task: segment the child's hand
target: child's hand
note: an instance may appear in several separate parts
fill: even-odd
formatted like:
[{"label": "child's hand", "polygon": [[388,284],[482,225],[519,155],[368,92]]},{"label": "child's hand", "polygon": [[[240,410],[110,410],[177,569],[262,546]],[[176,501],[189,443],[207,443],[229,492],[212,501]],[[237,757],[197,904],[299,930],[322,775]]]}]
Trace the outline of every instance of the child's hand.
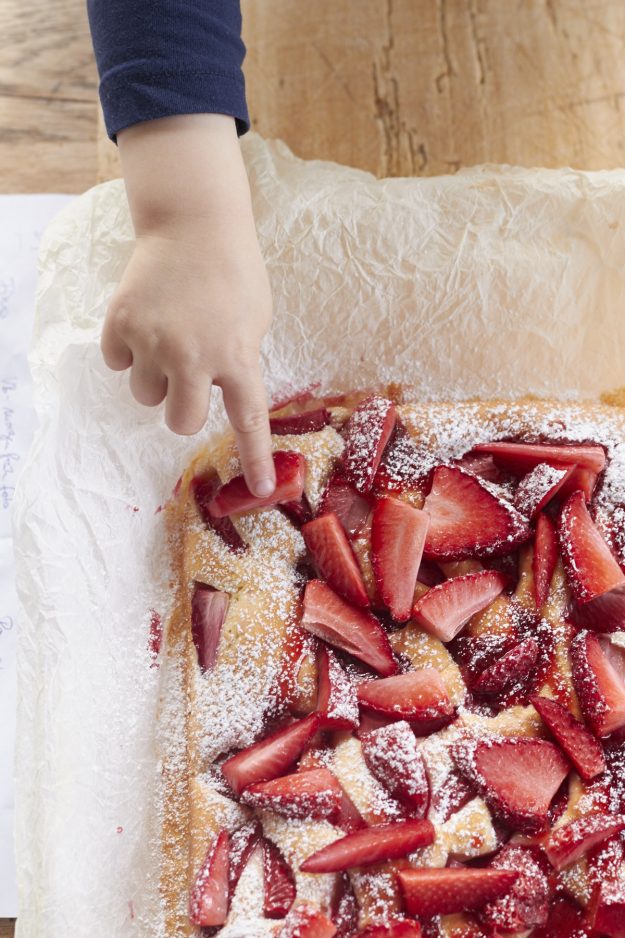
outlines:
[{"label": "child's hand", "polygon": [[108,311],[102,337],[102,350],[106,363],[115,370],[131,369],[130,386],[137,401],[152,407],[166,399],[166,422],[175,433],[192,434],[202,429],[207,416],[212,383],[222,387],[227,412],[236,434],[247,485],[256,495],[269,495],[275,486],[266,398],[259,363],[259,347],[271,320],[271,298],[268,280],[256,236],[248,184],[232,119],[221,115],[188,115],[139,124],[121,133],[118,141],[137,241],[134,251]]}]

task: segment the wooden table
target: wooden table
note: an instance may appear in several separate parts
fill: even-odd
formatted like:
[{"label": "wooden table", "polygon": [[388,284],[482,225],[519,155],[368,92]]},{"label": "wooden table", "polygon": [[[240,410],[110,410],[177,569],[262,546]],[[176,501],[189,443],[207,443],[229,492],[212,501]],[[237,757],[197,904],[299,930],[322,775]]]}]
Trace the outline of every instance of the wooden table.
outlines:
[{"label": "wooden table", "polygon": [[[242,0],[248,54],[246,72],[253,126],[265,135],[281,137],[301,157],[332,159],[367,169],[380,176],[450,174],[465,166],[486,162],[599,169],[625,164],[625,1],[615,0]],[[106,140],[99,116],[96,79],[83,0],[0,0],[3,41],[0,48],[0,189],[6,192],[45,191],[79,192],[119,173],[115,147]],[[0,922],[0,938],[13,930]]]}]

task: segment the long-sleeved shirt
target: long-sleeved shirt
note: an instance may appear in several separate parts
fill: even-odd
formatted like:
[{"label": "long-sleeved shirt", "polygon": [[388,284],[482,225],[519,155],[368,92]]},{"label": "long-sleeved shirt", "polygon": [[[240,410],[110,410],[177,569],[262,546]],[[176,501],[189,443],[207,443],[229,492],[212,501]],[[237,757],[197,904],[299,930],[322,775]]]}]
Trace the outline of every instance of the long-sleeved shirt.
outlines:
[{"label": "long-sleeved shirt", "polygon": [[113,140],[119,131],[136,123],[179,114],[202,113],[219,113],[234,116],[240,134],[249,128],[249,123],[242,66],[245,50],[241,37],[241,17],[239,0],[86,0],[100,80],[100,96],[108,134]]}]

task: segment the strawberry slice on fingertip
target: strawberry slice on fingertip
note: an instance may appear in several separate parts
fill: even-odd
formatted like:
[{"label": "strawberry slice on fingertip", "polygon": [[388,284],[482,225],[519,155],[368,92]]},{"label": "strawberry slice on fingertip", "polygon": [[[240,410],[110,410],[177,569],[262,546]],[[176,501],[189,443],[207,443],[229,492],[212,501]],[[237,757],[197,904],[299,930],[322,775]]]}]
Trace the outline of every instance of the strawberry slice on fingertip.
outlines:
[{"label": "strawberry slice on fingertip", "polygon": [[565,504],[560,515],[558,529],[561,550],[570,585],[577,601],[583,604],[625,583],[625,575],[591,517],[582,492],[575,492]]},{"label": "strawberry slice on fingertip", "polygon": [[311,580],[306,584],[301,625],[305,629],[335,647],[347,652],[370,666],[379,673],[385,676],[397,673],[398,668],[387,635],[376,617],[368,611],[354,606],[348,603],[321,580]]},{"label": "strawberry slice on fingertip", "polygon": [[[596,736],[601,737],[607,736],[625,725],[625,682],[616,661],[611,661],[598,636],[594,632],[580,631],[573,639],[570,650],[573,682],[578,696],[583,716]],[[615,649],[614,656],[623,654]]]},{"label": "strawberry slice on fingertip", "polygon": [[486,570],[481,572],[454,577],[435,586],[422,596],[414,605],[413,613],[414,619],[427,631],[444,642],[451,641],[459,632],[472,616],[485,608],[496,599],[508,584],[508,579],[504,574],[494,570]]},{"label": "strawberry slice on fingertip", "polygon": [[287,503],[299,500],[303,494],[307,461],[302,453],[287,451],[278,451],[273,454],[273,459],[276,476],[276,486],[272,495],[261,497],[251,493],[243,475],[237,476],[221,486],[207,505],[207,510],[212,517],[217,519],[256,509],[270,508],[282,503]]},{"label": "strawberry slice on fingertip", "polygon": [[373,511],[371,535],[372,563],[377,586],[380,596],[396,621],[403,622],[410,618],[418,572],[420,567],[429,519],[426,513],[401,500],[391,497],[379,499]]},{"label": "strawberry slice on fingertip", "polygon": [[216,590],[209,586],[196,582],[192,599],[192,637],[196,649],[199,666],[203,672],[212,670],[216,662],[222,627],[228,612],[230,597],[228,593]]},{"label": "strawberry slice on fingertip", "polygon": [[510,892],[519,874],[513,870],[486,868],[413,868],[399,871],[398,878],[408,913],[426,918],[479,909],[487,903],[497,899]]},{"label": "strawberry slice on fingertip", "polygon": [[552,443],[536,444],[517,442],[493,442],[476,445],[472,451],[492,455],[499,466],[514,475],[524,476],[541,463],[572,465],[578,466],[598,474],[605,468],[606,456],[603,447],[595,444],[558,444]]},{"label": "strawberry slice on fingertip", "polygon": [[242,803],[259,810],[268,810],[288,818],[304,819],[308,818],[318,820],[336,817],[340,811],[343,792],[342,788],[335,775],[325,767],[298,772],[265,782],[254,784],[245,789],[241,798]]},{"label": "strawberry slice on fingertip", "polygon": [[407,722],[401,721],[360,735],[363,756],[370,772],[389,792],[392,796],[408,805],[417,817],[425,817],[428,808],[430,793],[429,782],[424,759],[418,747],[414,733]]},{"label": "strawberry slice on fingertip", "polygon": [[545,846],[545,852],[552,866],[559,870],[571,864],[608,838],[625,829],[625,817],[617,815],[594,813],[580,818],[556,829],[551,834]]},{"label": "strawberry slice on fingertip", "polygon": [[189,914],[193,924],[206,927],[224,925],[228,914],[230,893],[229,888],[229,833],[222,829],[210,846],[191,893],[189,908]]},{"label": "strawberry slice on fingertip", "polygon": [[527,521],[512,505],[495,495],[481,480],[456,466],[441,465],[434,470],[431,489],[425,501],[424,509],[430,516],[430,525],[427,533],[424,551],[425,558],[441,561],[472,559],[500,556],[511,553],[517,546],[527,540],[531,533]]},{"label": "strawberry slice on fingertip", "polygon": [[355,605],[367,608],[370,604],[356,556],[337,515],[329,512],[303,525],[302,534],[317,571],[337,593]]},{"label": "strawberry slice on fingertip", "polygon": [[567,757],[569,758],[584,781],[589,781],[605,771],[606,765],[601,745],[564,705],[555,700],[540,696],[532,696],[530,701]]},{"label": "strawberry slice on fingertip", "polygon": [[285,918],[296,899],[296,886],[293,871],[276,845],[268,839],[263,839],[263,871],[264,893],[263,911],[266,918],[276,919]]},{"label": "strawberry slice on fingertip", "polygon": [[358,700],[361,705],[377,714],[409,722],[417,732],[428,733],[440,728],[450,722],[455,715],[455,709],[449,698],[445,685],[440,674],[435,668],[427,667],[390,677],[362,682],[358,688]]},{"label": "strawberry slice on fingertip", "polygon": [[343,467],[346,477],[360,493],[365,494],[370,491],[385,448],[394,430],[396,419],[396,407],[391,401],[376,395],[372,395],[361,402],[352,412],[345,429],[345,448],[343,456]]},{"label": "strawberry slice on fingertip", "polygon": [[295,763],[318,730],[318,717],[313,714],[296,722],[241,751],[224,762],[222,766],[222,773],[237,797],[250,785],[276,778],[285,772]]},{"label": "strawberry slice on fingertip", "polygon": [[382,824],[349,834],[323,848],[305,860],[300,866],[301,872],[316,873],[327,873],[344,871],[354,867],[368,865],[405,856],[420,847],[427,846],[433,843],[435,834],[433,825],[427,820],[420,819]]},{"label": "strawberry slice on fingertip", "polygon": [[532,561],[533,589],[536,607],[539,611],[547,600],[559,553],[559,545],[555,525],[548,515],[541,513],[537,517]]}]

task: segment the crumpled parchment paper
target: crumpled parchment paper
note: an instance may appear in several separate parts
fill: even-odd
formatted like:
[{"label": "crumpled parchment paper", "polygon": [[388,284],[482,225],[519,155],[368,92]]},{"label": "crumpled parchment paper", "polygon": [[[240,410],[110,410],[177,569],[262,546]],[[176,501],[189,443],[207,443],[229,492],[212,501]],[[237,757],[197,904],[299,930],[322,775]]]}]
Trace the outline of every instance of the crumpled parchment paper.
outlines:
[{"label": "crumpled parchment paper", "polygon": [[[21,905],[18,938],[159,938],[162,934],[155,877],[153,792],[157,767],[154,743],[159,677],[146,650],[151,608],[167,616],[167,554],[159,508],[200,441],[174,437],[164,426],[161,414],[134,404],[125,377],[108,372],[99,356],[98,339],[105,308],[132,249],[132,232],[122,182],[96,187],[70,206],[48,231],[42,248],[37,327],[32,360],[41,423],[15,501],[15,538],[20,599],[17,848]],[[274,289],[275,320],[262,354],[270,394],[318,381],[334,390],[392,379],[416,384],[428,398],[524,394],[588,396],[621,384],[625,329],[625,171],[591,173],[480,167],[449,178],[377,180],[365,173],[327,163],[299,161],[282,145],[251,135],[242,141],[252,185],[259,235]],[[222,425],[223,414],[215,409],[207,433]]]}]

